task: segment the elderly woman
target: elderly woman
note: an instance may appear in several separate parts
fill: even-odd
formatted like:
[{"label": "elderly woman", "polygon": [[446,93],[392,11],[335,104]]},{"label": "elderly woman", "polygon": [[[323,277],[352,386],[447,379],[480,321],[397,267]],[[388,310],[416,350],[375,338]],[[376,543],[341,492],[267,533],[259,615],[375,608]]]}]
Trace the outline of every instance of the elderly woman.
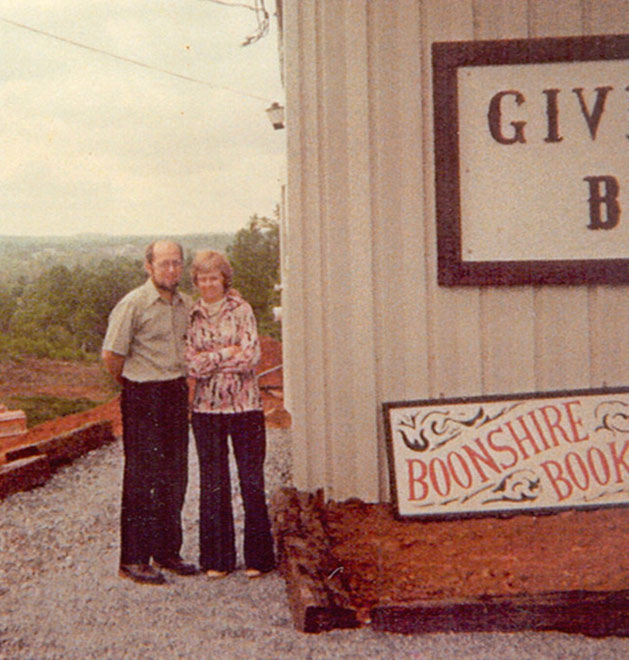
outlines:
[{"label": "elderly woman", "polygon": [[186,349],[186,359],[189,375],[196,380],[192,410],[192,424],[198,453],[200,474],[200,566],[209,578],[223,578],[236,568],[236,555],[227,441],[230,436],[237,466],[245,515],[244,556],[247,577],[258,577],[274,568],[273,544],[265,497],[263,466],[266,448],[264,418],[255,368],[261,356],[255,317],[251,307],[232,287],[232,269],[227,259],[220,253],[208,250],[197,253],[192,264],[192,278],[201,295],[191,310]]}]

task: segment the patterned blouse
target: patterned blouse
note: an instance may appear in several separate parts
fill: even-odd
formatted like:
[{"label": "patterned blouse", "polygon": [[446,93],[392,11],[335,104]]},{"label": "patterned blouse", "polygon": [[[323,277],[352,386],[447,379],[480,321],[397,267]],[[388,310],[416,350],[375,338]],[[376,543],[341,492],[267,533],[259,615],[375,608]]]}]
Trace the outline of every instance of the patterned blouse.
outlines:
[{"label": "patterned blouse", "polygon": [[[193,412],[208,413],[230,413],[263,410],[255,368],[260,359],[260,348],[255,317],[251,307],[235,290],[230,289],[219,305],[208,305],[199,299],[191,309],[185,354],[189,376],[196,379],[193,407]],[[225,348],[238,344],[242,350],[237,357],[228,357]]]}]

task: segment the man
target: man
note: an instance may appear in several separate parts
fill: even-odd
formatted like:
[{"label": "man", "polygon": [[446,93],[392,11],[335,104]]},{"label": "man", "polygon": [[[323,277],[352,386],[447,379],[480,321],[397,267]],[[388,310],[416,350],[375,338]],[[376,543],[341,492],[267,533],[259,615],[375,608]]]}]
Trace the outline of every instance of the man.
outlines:
[{"label": "man", "polygon": [[183,575],[192,575],[198,572],[194,565],[185,563],[180,556],[182,540],[181,513],[187,485],[188,423],[188,394],[183,353],[190,299],[177,291],[183,268],[183,250],[178,243],[160,239],[148,246],[144,265],[149,277],[145,283],[124,296],[112,310],[103,346],[102,357],[106,368],[122,385],[121,406],[123,426],[124,466],[121,514],[121,534],[120,575],[143,584],[163,584],[167,580],[155,566]]}]

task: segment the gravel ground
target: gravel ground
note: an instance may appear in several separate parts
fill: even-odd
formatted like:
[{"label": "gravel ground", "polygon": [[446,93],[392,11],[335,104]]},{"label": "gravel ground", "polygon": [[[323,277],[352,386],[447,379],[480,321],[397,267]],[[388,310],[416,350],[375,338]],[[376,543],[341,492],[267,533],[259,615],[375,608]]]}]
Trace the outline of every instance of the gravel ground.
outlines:
[{"label": "gravel ground", "polygon": [[[46,486],[9,497],[0,504],[0,657],[4,660],[166,659],[191,660],[226,658],[269,660],[364,658],[422,660],[470,659],[539,660],[576,658],[583,660],[629,658],[629,639],[614,638],[597,639],[559,633],[447,634],[412,636],[375,632],[369,629],[333,631],[317,635],[297,632],[292,623],[282,580],[277,573],[249,582],[240,571],[223,580],[210,582],[204,577],[169,576],[168,586],[141,586],[117,577],[119,504],[122,466],[122,449],[119,442],[86,455],[58,472]],[[288,431],[270,429],[267,480],[269,493],[289,482]],[[196,560],[198,487],[195,451],[191,451],[189,488],[185,514],[185,544],[182,553],[187,560]],[[235,493],[240,545],[241,541],[242,509]]]}]

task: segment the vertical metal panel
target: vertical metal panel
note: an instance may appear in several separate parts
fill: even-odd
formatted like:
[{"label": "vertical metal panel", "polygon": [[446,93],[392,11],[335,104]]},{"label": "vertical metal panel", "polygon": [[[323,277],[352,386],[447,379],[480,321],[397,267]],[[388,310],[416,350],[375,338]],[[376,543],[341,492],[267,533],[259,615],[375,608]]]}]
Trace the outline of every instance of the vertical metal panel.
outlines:
[{"label": "vertical metal panel", "polygon": [[[591,365],[591,386],[623,385],[629,383],[629,343],[627,339],[627,330],[629,326],[629,286],[600,286],[592,288],[590,295],[590,344],[592,348]],[[587,11],[584,17],[584,28],[594,34],[608,33],[613,34],[629,32],[629,0],[610,0],[604,3],[593,1],[587,4]],[[624,222],[629,221],[629,209],[624,209]]]},{"label": "vertical metal panel", "polygon": [[323,282],[321,293],[324,341],[322,354],[325,395],[324,410],[326,433],[321,446],[326,458],[326,492],[331,498],[338,499],[335,476],[335,448],[346,439],[338,427],[343,425],[343,414],[339,399],[344,400],[348,395],[348,380],[342,369],[343,356],[335,347],[338,337],[337,329],[343,318],[343,301],[347,300],[348,285],[341,247],[347,245],[346,199],[347,181],[347,161],[345,91],[344,35],[341,3],[317,3],[317,18],[320,36],[316,55],[319,63],[319,81],[318,94],[320,111],[319,138],[321,149],[321,168],[319,174],[320,198],[321,261]]},{"label": "vertical metal panel", "polygon": [[348,243],[342,247],[347,265],[348,294],[343,303],[346,317],[340,319],[339,347],[348,363],[340,365],[349,380],[348,395],[339,400],[344,409],[337,411],[344,420],[351,420],[347,428],[343,428],[344,441],[337,448],[336,490],[344,498],[359,494],[363,499],[372,500],[379,498],[379,470],[376,392],[377,365],[375,349],[375,313],[374,306],[370,152],[369,148],[370,128],[367,9],[362,3],[345,3],[344,28],[346,37],[345,54],[346,119],[347,133],[347,190],[341,193],[346,195],[347,209]]},{"label": "vertical metal panel", "polygon": [[[535,389],[534,350],[534,301],[531,287],[487,287],[480,290],[481,319],[482,369],[482,389],[484,394],[531,391]],[[528,37],[528,5],[520,0],[485,0],[474,4],[474,39],[524,38]]]},{"label": "vertical metal panel", "polygon": [[[325,487],[327,495],[336,499],[357,495],[369,500],[378,499],[378,444],[372,283],[373,271],[371,249],[366,10],[362,2],[286,3],[286,27],[299,31],[292,48],[297,48],[299,76],[293,77],[288,66],[287,87],[288,105],[297,110],[289,116],[289,190],[287,243],[290,254],[286,294],[287,308],[287,333],[294,440],[295,485],[308,489]],[[296,384],[292,371],[303,370]],[[288,59],[295,58],[295,51],[287,47]]]},{"label": "vertical metal panel", "polygon": [[[369,208],[351,207],[350,202],[369,200],[368,151],[362,156],[353,150],[362,144],[364,149],[367,128],[366,45],[366,12],[362,2],[331,2],[321,4],[321,77],[322,122],[320,136],[322,147],[322,184],[321,215],[324,279],[324,328],[326,343],[324,358],[328,435],[326,448],[329,477],[326,490],[331,498],[342,499],[354,494],[373,501],[378,495],[376,406],[375,401],[375,370],[372,285],[371,232]],[[355,47],[363,51],[362,58],[356,56]],[[358,123],[352,122],[362,114]]]},{"label": "vertical metal panel", "polygon": [[530,21],[531,37],[556,36],[578,36],[582,31],[583,7],[585,3],[579,0],[529,0],[530,9]]},{"label": "vertical metal panel", "polygon": [[387,250],[378,249],[381,259],[383,282],[378,282],[386,294],[377,313],[382,321],[380,336],[383,340],[381,353],[382,363],[387,365],[381,380],[383,393],[392,400],[409,391],[427,393],[429,389],[428,366],[428,325],[426,311],[426,288],[427,284],[425,226],[431,220],[424,215],[424,183],[421,165],[424,157],[422,128],[425,108],[422,99],[422,79],[421,22],[419,6],[414,0],[405,0],[396,3],[394,12],[389,3],[383,6],[390,11],[388,39],[381,43],[394,59],[383,73],[389,80],[388,92],[380,97],[380,121],[373,130],[381,130],[386,127],[390,155],[375,194],[388,202],[380,218],[382,235],[388,241]]},{"label": "vertical metal panel", "polygon": [[396,6],[379,2],[369,3],[369,35],[371,124],[372,174],[373,195],[374,291],[378,319],[377,346],[380,374],[380,392],[395,398],[396,384],[400,382],[403,365],[399,352],[404,340],[404,312],[406,288],[400,291],[399,284],[401,279],[395,266],[400,264],[402,213],[399,190],[400,154],[404,148],[399,131],[400,121],[400,102],[397,84],[400,46],[396,29]]},{"label": "vertical metal panel", "polygon": [[[396,3],[374,2],[368,4],[369,28],[368,40],[369,56],[370,139],[372,172],[372,198],[374,273],[373,287],[375,304],[377,375],[378,380],[377,401],[396,399],[410,391],[424,397],[428,392],[428,332],[426,308],[426,284],[424,195],[422,166],[423,152],[422,118],[423,114],[420,6],[415,0],[402,0]],[[387,460],[384,444],[380,443],[378,457],[381,477],[380,496],[386,498],[388,491],[385,467]]]},{"label": "vertical metal panel", "polygon": [[626,33],[629,29],[629,0],[605,0],[605,2],[594,0],[590,0],[586,4],[586,9],[584,29],[594,34],[619,34]]},{"label": "vertical metal panel", "polygon": [[299,441],[304,434],[305,418],[305,381],[306,367],[303,352],[300,348],[303,344],[305,318],[304,314],[302,257],[303,231],[300,219],[305,202],[303,198],[303,180],[301,174],[301,157],[303,133],[296,110],[299,106],[303,56],[301,50],[304,41],[301,35],[299,6],[291,2],[284,2],[282,16],[284,41],[283,48],[289,55],[284,61],[284,77],[286,89],[287,143],[287,182],[285,215],[282,217],[285,253],[283,257],[284,264],[282,302],[283,362],[285,397],[285,404],[292,414],[292,458],[293,480],[302,487],[308,487],[308,449],[306,443]]},{"label": "vertical metal panel", "polygon": [[286,294],[286,355],[291,373],[290,379],[293,426],[293,476],[296,487],[312,489],[325,486],[327,480],[325,442],[327,436],[324,399],[325,387],[322,359],[324,348],[322,321],[322,285],[319,188],[320,157],[317,53],[318,35],[314,0],[297,3],[287,2],[285,6],[287,49],[287,97],[288,159],[287,248],[289,252]]},{"label": "vertical metal panel", "polygon": [[528,3],[522,0],[475,0],[473,8],[474,28],[474,39],[482,39],[524,38],[528,36]]},{"label": "vertical metal panel", "polygon": [[[543,391],[588,386],[590,373],[590,363],[588,315],[588,292],[586,287],[560,287],[548,286],[535,289],[536,352],[536,389]],[[532,1],[531,37],[537,37],[581,34],[583,13],[581,0],[562,0],[556,4],[543,0]]]},{"label": "vertical metal panel", "polygon": [[[428,223],[428,244],[430,248],[427,254],[428,282],[428,296],[426,304],[430,314],[430,395],[434,397],[467,395],[481,390],[480,294],[477,289],[448,288],[438,287],[436,281],[436,237],[434,215],[434,167],[431,149],[424,162],[426,193],[426,218],[432,218]],[[473,9],[471,1],[459,0],[447,3],[425,2],[423,47],[425,68],[424,85],[424,103],[431,108],[432,88],[429,69],[431,41],[471,39],[473,35]],[[441,120],[436,116],[430,121],[431,114],[426,112],[425,137],[432,145],[433,123]]]}]

